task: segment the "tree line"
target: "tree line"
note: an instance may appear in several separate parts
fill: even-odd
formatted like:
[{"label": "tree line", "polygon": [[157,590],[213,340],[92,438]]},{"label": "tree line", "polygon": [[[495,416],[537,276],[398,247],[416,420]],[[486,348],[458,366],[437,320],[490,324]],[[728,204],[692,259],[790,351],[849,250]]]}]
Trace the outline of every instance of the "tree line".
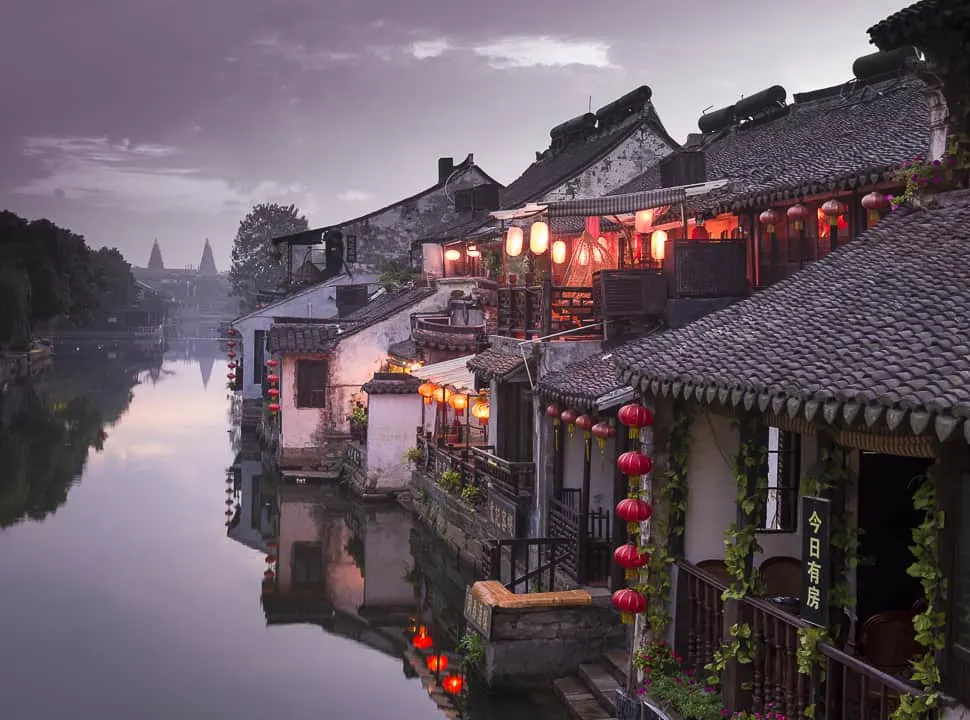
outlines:
[{"label": "tree line", "polygon": [[9,211],[0,213],[0,348],[19,350],[29,347],[33,328],[60,317],[75,324],[83,324],[102,309],[126,307],[137,301],[138,293],[130,265],[116,248],[91,249],[82,236],[45,219],[29,221]]}]

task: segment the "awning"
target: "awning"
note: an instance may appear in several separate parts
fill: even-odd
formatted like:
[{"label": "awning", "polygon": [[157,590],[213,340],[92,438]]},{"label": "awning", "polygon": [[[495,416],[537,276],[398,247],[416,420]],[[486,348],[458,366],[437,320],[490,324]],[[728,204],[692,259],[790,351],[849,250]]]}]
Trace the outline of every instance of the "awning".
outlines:
[{"label": "awning", "polygon": [[412,376],[453,390],[472,394],[476,392],[474,376],[467,366],[468,361],[472,359],[475,355],[464,356],[416,368],[411,371]]},{"label": "awning", "polygon": [[591,216],[606,216],[627,215],[638,211],[677,204],[685,201],[687,196],[684,188],[666,188],[619,195],[548,203],[548,217]]}]

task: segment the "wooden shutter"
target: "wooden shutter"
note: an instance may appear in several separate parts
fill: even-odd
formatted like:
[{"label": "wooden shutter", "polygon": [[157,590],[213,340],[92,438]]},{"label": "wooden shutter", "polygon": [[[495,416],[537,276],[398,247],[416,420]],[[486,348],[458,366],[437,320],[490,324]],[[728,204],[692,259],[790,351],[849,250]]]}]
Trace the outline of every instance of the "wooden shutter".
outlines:
[{"label": "wooden shutter", "polygon": [[328,364],[326,360],[299,360],[297,364],[297,407],[322,408],[326,406],[326,398],[328,378]]}]

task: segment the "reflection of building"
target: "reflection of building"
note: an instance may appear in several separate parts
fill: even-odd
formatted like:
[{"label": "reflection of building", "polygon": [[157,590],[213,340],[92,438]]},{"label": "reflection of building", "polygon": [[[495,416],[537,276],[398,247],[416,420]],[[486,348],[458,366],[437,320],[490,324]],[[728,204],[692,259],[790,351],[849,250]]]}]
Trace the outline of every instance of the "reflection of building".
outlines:
[{"label": "reflection of building", "polygon": [[196,361],[199,365],[203,388],[207,388],[210,381],[216,358],[221,356],[223,351],[217,340],[200,338],[177,338],[168,340],[166,350],[166,359],[178,359],[189,362]]},{"label": "reflection of building", "polygon": [[269,542],[276,538],[277,530],[278,509],[277,504],[277,489],[274,477],[264,474],[263,464],[258,453],[243,451],[237,457],[233,469],[239,497],[238,510],[229,528],[228,536],[246,546],[261,552],[269,552]]}]

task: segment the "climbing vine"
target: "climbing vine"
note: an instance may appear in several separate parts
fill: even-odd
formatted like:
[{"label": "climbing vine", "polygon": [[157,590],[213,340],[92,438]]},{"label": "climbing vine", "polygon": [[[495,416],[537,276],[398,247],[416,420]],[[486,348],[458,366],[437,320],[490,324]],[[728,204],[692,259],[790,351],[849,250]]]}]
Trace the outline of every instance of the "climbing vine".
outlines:
[{"label": "climbing vine", "polygon": [[924,654],[912,662],[912,681],[922,687],[922,694],[905,694],[900,697],[900,704],[892,714],[893,720],[917,720],[939,706],[941,698],[941,674],[934,655],[945,647],[945,613],[943,609],[947,592],[947,582],[940,568],[938,553],[938,537],[945,524],[945,513],[939,509],[937,501],[938,467],[933,465],[928,472],[919,488],[914,494],[914,507],[924,515],[922,522],[912,530],[914,561],[907,570],[908,574],[921,582],[925,600],[925,609],[914,617],[915,640],[925,649]]},{"label": "climbing vine", "polygon": [[[757,523],[753,521],[765,506],[768,491],[767,476],[763,469],[767,466],[768,449],[762,440],[761,423],[756,416],[744,416],[737,424],[739,439],[738,451],[732,462],[732,471],[735,479],[737,506],[749,521],[742,523],[732,522],[725,534],[725,566],[732,580],[722,596],[724,600],[740,600],[750,595],[758,595],[760,578],[750,559],[761,549],[757,539]],[[732,625],[728,630],[729,639],[721,645],[706,668],[712,675],[708,682],[717,683],[729,661],[734,660],[744,665],[753,662],[753,633],[750,624],[742,622]]]},{"label": "climbing vine", "polygon": [[657,499],[665,512],[656,512],[652,521],[650,537],[643,547],[649,558],[646,570],[647,581],[644,588],[648,602],[647,624],[654,638],[662,638],[671,620],[668,609],[671,587],[670,568],[675,560],[671,547],[684,533],[687,504],[687,473],[690,451],[690,432],[693,416],[686,407],[677,407],[668,440],[668,457],[663,486]]}]

